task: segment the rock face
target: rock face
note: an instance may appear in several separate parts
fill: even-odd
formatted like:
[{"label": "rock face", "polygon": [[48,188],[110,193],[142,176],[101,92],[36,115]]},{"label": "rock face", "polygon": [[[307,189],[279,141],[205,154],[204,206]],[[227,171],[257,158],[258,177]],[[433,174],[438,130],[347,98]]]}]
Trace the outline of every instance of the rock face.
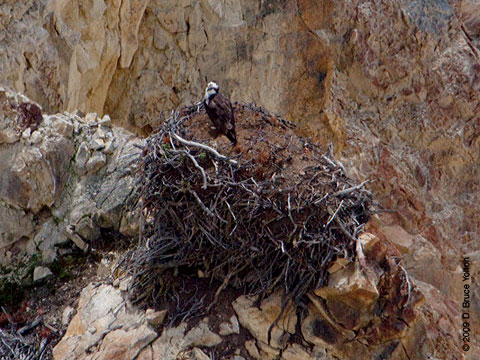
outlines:
[{"label": "rock face", "polygon": [[[77,313],[72,319],[63,340],[55,347],[53,354],[55,359],[65,359],[69,358],[84,359],[102,358],[107,359],[119,358],[124,359],[131,359],[137,356],[150,342],[156,338],[156,333],[147,326],[146,321],[143,316],[137,316],[134,312],[130,314],[119,291],[111,286],[102,285],[98,287],[91,285],[84,289],[80,298]],[[88,354],[89,348],[98,347],[104,356]]]},{"label": "rock face", "polygon": [[[386,358],[387,354],[393,359],[426,359],[436,351],[428,339],[426,328],[430,323],[421,316],[421,309],[430,309],[432,304],[424,306],[424,298],[419,289],[437,298],[437,294],[430,293],[435,288],[422,285],[417,286],[409,279],[407,271],[397,264],[395,259],[398,253],[392,244],[382,241],[372,234],[364,233],[361,238],[366,253],[362,266],[359,262],[341,266],[332,265],[329,285],[308,294],[309,304],[300,318],[291,301],[284,303],[285,298],[281,290],[260,301],[259,297],[239,296],[231,304],[221,301],[223,309],[233,308],[236,315],[231,316],[228,323],[219,323],[219,334],[212,330],[217,315],[208,314],[201,320],[183,322],[175,326],[162,324],[165,318],[166,310],[156,312],[150,309],[144,312],[136,310],[124,299],[126,294],[125,279],[112,282],[119,288],[108,285],[90,285],[84,289],[80,298],[76,315],[72,319],[63,338],[56,346],[53,353],[55,359],[64,359],[69,354],[76,359],[130,359],[136,356],[141,359],[209,359],[198,347],[211,348],[210,353],[214,355],[223,353],[217,347],[228,343],[229,356],[242,354],[258,360],[273,359],[359,359]],[[243,335],[243,342],[232,340],[231,336],[247,331],[250,336]],[[449,311],[445,306],[434,311]],[[447,321],[441,326],[449,326]],[[154,331],[152,326],[161,331]]]},{"label": "rock face", "polygon": [[[383,241],[392,241],[403,256],[403,265],[427,297],[421,314],[438,357],[459,357],[458,325],[462,299],[462,256],[470,256],[473,269],[478,269],[480,245],[479,188],[480,141],[479,108],[480,7],[476,0],[441,1],[376,1],[248,0],[152,1],[138,0],[122,1],[11,0],[0,3],[0,82],[35,100],[36,104],[21,96],[1,90],[0,149],[0,256],[3,264],[12,261],[13,253],[6,250],[14,243],[27,249],[40,249],[44,258],[53,258],[44,241],[59,243],[66,240],[65,228],[86,241],[97,238],[103,226],[134,234],[135,223],[117,211],[128,196],[132,169],[130,160],[138,150],[128,140],[128,132],[108,126],[104,114],[110,114],[113,122],[138,132],[148,132],[158,124],[162,112],[199,98],[207,80],[215,79],[234,100],[253,101],[300,124],[300,130],[323,144],[332,142],[354,178],[371,179],[370,189],[390,213],[374,219],[366,229]],[[471,318],[480,318],[478,285],[472,298]],[[94,115],[87,119],[65,113],[77,110],[99,114],[105,125]],[[471,270],[472,281],[478,283],[478,270]],[[57,115],[38,117],[39,109]],[[478,334],[480,330],[476,321],[471,332]],[[45,210],[57,220],[44,219]],[[366,321],[360,316],[352,327]],[[298,349],[292,348],[284,353],[295,354]]]},{"label": "rock face", "polygon": [[[62,340],[54,349],[53,354],[54,359],[60,360],[69,358],[82,359],[131,359],[136,358],[148,360],[158,359],[173,360],[177,359],[180,354],[192,349],[199,356],[197,346],[209,347],[217,345],[223,340],[211,330],[206,322],[201,322],[192,329],[187,330],[187,324],[183,323],[176,327],[165,329],[160,337],[150,326],[147,315],[130,308],[123,298],[121,290],[107,285],[90,285],[83,290],[80,298],[77,313],[72,319]],[[92,353],[93,349],[97,350]]]},{"label": "rock face", "polygon": [[[354,264],[340,258],[329,268],[330,278],[328,285],[309,294],[305,312],[300,318],[290,302],[285,304],[281,291],[257,303],[257,299],[244,296],[238,297],[231,305],[236,315],[230,317],[229,322],[218,324],[218,334],[209,327],[215,320],[207,317],[192,327],[185,322],[157,333],[165,316],[165,311],[139,311],[130,308],[124,297],[128,287],[125,281],[116,282],[120,289],[100,284],[87,286],[80,300],[76,315],[71,319],[65,336],[54,349],[54,358],[63,359],[70,353],[77,359],[109,358],[176,359],[180,356],[193,359],[208,356],[197,347],[213,347],[212,353],[232,336],[247,332],[252,337],[237,346],[236,353],[257,359],[326,358],[330,357],[368,359],[389,354],[395,358],[423,359],[433,354],[453,356],[460,354],[459,344],[452,335],[456,330],[452,319],[460,317],[460,310],[448,296],[449,288],[436,276],[449,277],[462,284],[461,271],[451,274],[441,266],[441,251],[421,235],[410,235],[391,215],[373,216],[367,227],[372,233],[364,233],[358,238],[364,253]],[[126,131],[112,125],[108,115],[100,119],[93,112],[81,117],[67,113],[51,115],[42,114],[39,106],[21,95],[2,89],[1,128],[11,141],[0,144],[5,160],[2,175],[2,211],[9,216],[2,218],[1,262],[3,267],[13,267],[25,254],[38,255],[45,265],[57,260],[57,246],[70,240],[84,250],[107,229],[128,235],[135,234],[136,211],[127,212],[128,199],[132,191],[142,141]],[[47,266],[36,266],[33,272],[33,282],[45,281],[53,274]],[[301,335],[302,342],[291,342],[296,335]],[[479,260],[474,253],[469,256],[472,262]],[[72,311],[65,309],[65,323]],[[110,270],[100,268],[96,271],[108,274]],[[98,165],[88,167],[93,158]],[[26,227],[16,226],[21,219]],[[436,349],[437,342],[441,342],[444,347]],[[38,154],[38,156],[22,156],[18,154]],[[9,191],[12,183],[18,191]],[[398,262],[401,256],[403,265]]]},{"label": "rock face", "polygon": [[67,169],[74,150],[71,140],[71,134],[65,133],[58,133],[55,128],[49,126],[49,120],[44,120],[39,106],[25,97],[0,88],[0,138],[4,139],[0,144],[0,205],[0,211],[4,216],[0,216],[0,246],[31,236],[34,229],[33,216],[39,213],[41,209],[51,207],[59,197],[67,180]]},{"label": "rock face", "polygon": [[[354,173],[360,177],[377,179],[372,187],[386,206],[397,211],[397,221],[410,232],[420,234],[438,248],[449,264],[459,264],[448,253],[465,253],[473,250],[471,243],[480,236],[477,210],[479,146],[476,112],[479,105],[478,25],[480,17],[477,2],[472,0],[427,2],[399,0],[367,4],[361,1],[345,3],[328,0],[321,3],[307,0],[258,1],[150,1],[105,1],[45,1],[2,2],[2,36],[0,83],[11,86],[35,100],[47,111],[81,111],[110,114],[116,123],[137,131],[147,131],[158,124],[161,113],[200,97],[207,79],[216,79],[224,90],[237,100],[254,101],[302,125],[300,130],[324,143],[332,141]],[[93,171],[104,162],[102,156],[96,153],[87,168]],[[8,131],[2,134],[6,141],[13,141]]]},{"label": "rock face", "polygon": [[[0,88],[0,138],[8,139],[0,144],[0,216],[0,266],[14,265],[23,255],[15,258],[15,254],[40,254],[42,262],[48,264],[57,259],[57,245],[72,240],[86,251],[89,242],[98,239],[102,228],[120,232],[122,221],[127,224],[132,215],[122,213],[132,189],[136,167],[135,160],[141,151],[133,145],[143,142],[127,131],[117,128],[112,128],[108,116],[98,120],[96,114],[89,114],[84,118],[69,114],[43,115],[39,106],[22,95]],[[132,226],[124,226],[126,232],[132,231]]]}]

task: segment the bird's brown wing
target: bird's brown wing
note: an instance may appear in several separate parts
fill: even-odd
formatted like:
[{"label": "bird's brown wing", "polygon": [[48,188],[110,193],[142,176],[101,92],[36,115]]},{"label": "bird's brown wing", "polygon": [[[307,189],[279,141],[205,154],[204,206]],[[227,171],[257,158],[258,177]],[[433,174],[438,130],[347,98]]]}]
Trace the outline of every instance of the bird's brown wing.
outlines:
[{"label": "bird's brown wing", "polygon": [[218,131],[226,135],[232,142],[234,144],[236,143],[235,122],[234,118],[233,109],[229,99],[221,94],[217,94],[206,106],[206,110],[209,117]]},{"label": "bird's brown wing", "polygon": [[[233,112],[232,107],[230,101],[226,97],[221,94],[217,94],[210,103],[210,108],[216,113],[216,117],[220,118],[221,125],[219,122],[219,130],[225,132],[229,130],[234,130],[234,125],[235,127]],[[214,125],[217,126],[217,124]]]}]

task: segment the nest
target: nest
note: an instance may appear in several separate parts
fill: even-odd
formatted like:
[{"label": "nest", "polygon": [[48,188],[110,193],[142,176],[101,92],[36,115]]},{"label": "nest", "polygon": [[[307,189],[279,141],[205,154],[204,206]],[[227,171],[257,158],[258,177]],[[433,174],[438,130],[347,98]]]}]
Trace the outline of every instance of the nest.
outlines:
[{"label": "nest", "polygon": [[21,329],[16,333],[13,329],[7,330],[9,331],[0,329],[0,359],[5,360],[40,360],[49,358],[46,339],[44,339],[40,342],[36,339],[28,339],[28,340],[21,335],[19,333]]},{"label": "nest", "polygon": [[214,299],[228,285],[241,289],[245,293],[267,295],[279,287],[283,287],[288,300],[299,299],[307,292],[327,284],[329,264],[339,257],[353,261],[356,256],[356,238],[369,216],[370,194],[364,187],[365,182],[358,185],[346,176],[342,164],[335,160],[331,146],[326,151],[295,134],[293,124],[250,104],[235,104],[238,145],[233,148],[225,137],[219,137],[214,146],[211,134],[211,124],[200,103],[175,110],[171,116],[147,141],[139,171],[138,197],[144,220],[141,245],[131,258],[132,279],[130,294],[134,303],[146,302],[151,305],[159,296],[171,294],[175,281],[169,281],[167,274],[184,272],[212,280],[219,280]]}]

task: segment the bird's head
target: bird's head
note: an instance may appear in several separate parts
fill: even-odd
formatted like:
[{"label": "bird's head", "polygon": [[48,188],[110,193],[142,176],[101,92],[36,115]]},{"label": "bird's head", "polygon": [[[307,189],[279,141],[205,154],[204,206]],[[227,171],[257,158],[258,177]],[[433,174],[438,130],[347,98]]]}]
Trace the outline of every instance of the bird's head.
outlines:
[{"label": "bird's head", "polygon": [[207,104],[208,105],[211,99],[218,93],[219,87],[217,83],[213,82],[209,82],[206,89],[205,90],[205,101]]}]

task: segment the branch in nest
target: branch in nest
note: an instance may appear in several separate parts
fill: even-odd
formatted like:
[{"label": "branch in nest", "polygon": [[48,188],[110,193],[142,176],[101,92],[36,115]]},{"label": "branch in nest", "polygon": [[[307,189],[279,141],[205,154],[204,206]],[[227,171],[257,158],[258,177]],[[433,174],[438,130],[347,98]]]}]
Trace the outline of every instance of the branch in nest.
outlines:
[{"label": "branch in nest", "polygon": [[342,196],[347,195],[363,187],[366,183],[370,182],[370,180],[366,180],[362,182],[362,183],[355,186],[353,186],[343,190],[335,192],[333,195],[334,196]]},{"label": "branch in nest", "polygon": [[342,200],[334,213],[332,213],[330,208],[328,208],[328,212],[329,212],[331,216],[326,225],[326,227],[333,221],[337,214],[343,204],[344,200]]},{"label": "branch in nest", "polygon": [[214,217],[214,214],[210,211],[212,210],[208,209],[199,197],[197,193],[194,191],[190,191],[190,192],[195,198],[197,202],[200,206],[209,216]]},{"label": "branch in nest", "polygon": [[186,155],[191,159],[195,166],[195,167],[199,169],[202,175],[203,181],[202,189],[207,189],[207,179],[205,171],[198,163],[194,157],[187,152]]},{"label": "branch in nest", "polygon": [[206,145],[197,142],[186,140],[182,138],[177,134],[172,131],[169,132],[170,136],[174,138],[178,141],[185,145],[194,146],[210,152],[215,155],[215,156],[221,160],[227,161],[237,166],[238,162],[223,155],[222,155],[214,149]]},{"label": "branch in nest", "polygon": [[340,204],[336,212],[332,212],[334,211],[329,207],[327,207],[327,210],[331,217],[340,228],[342,232],[346,235],[348,239],[355,242],[355,238],[350,234],[343,223],[336,215],[337,212],[340,207],[341,204]]}]

